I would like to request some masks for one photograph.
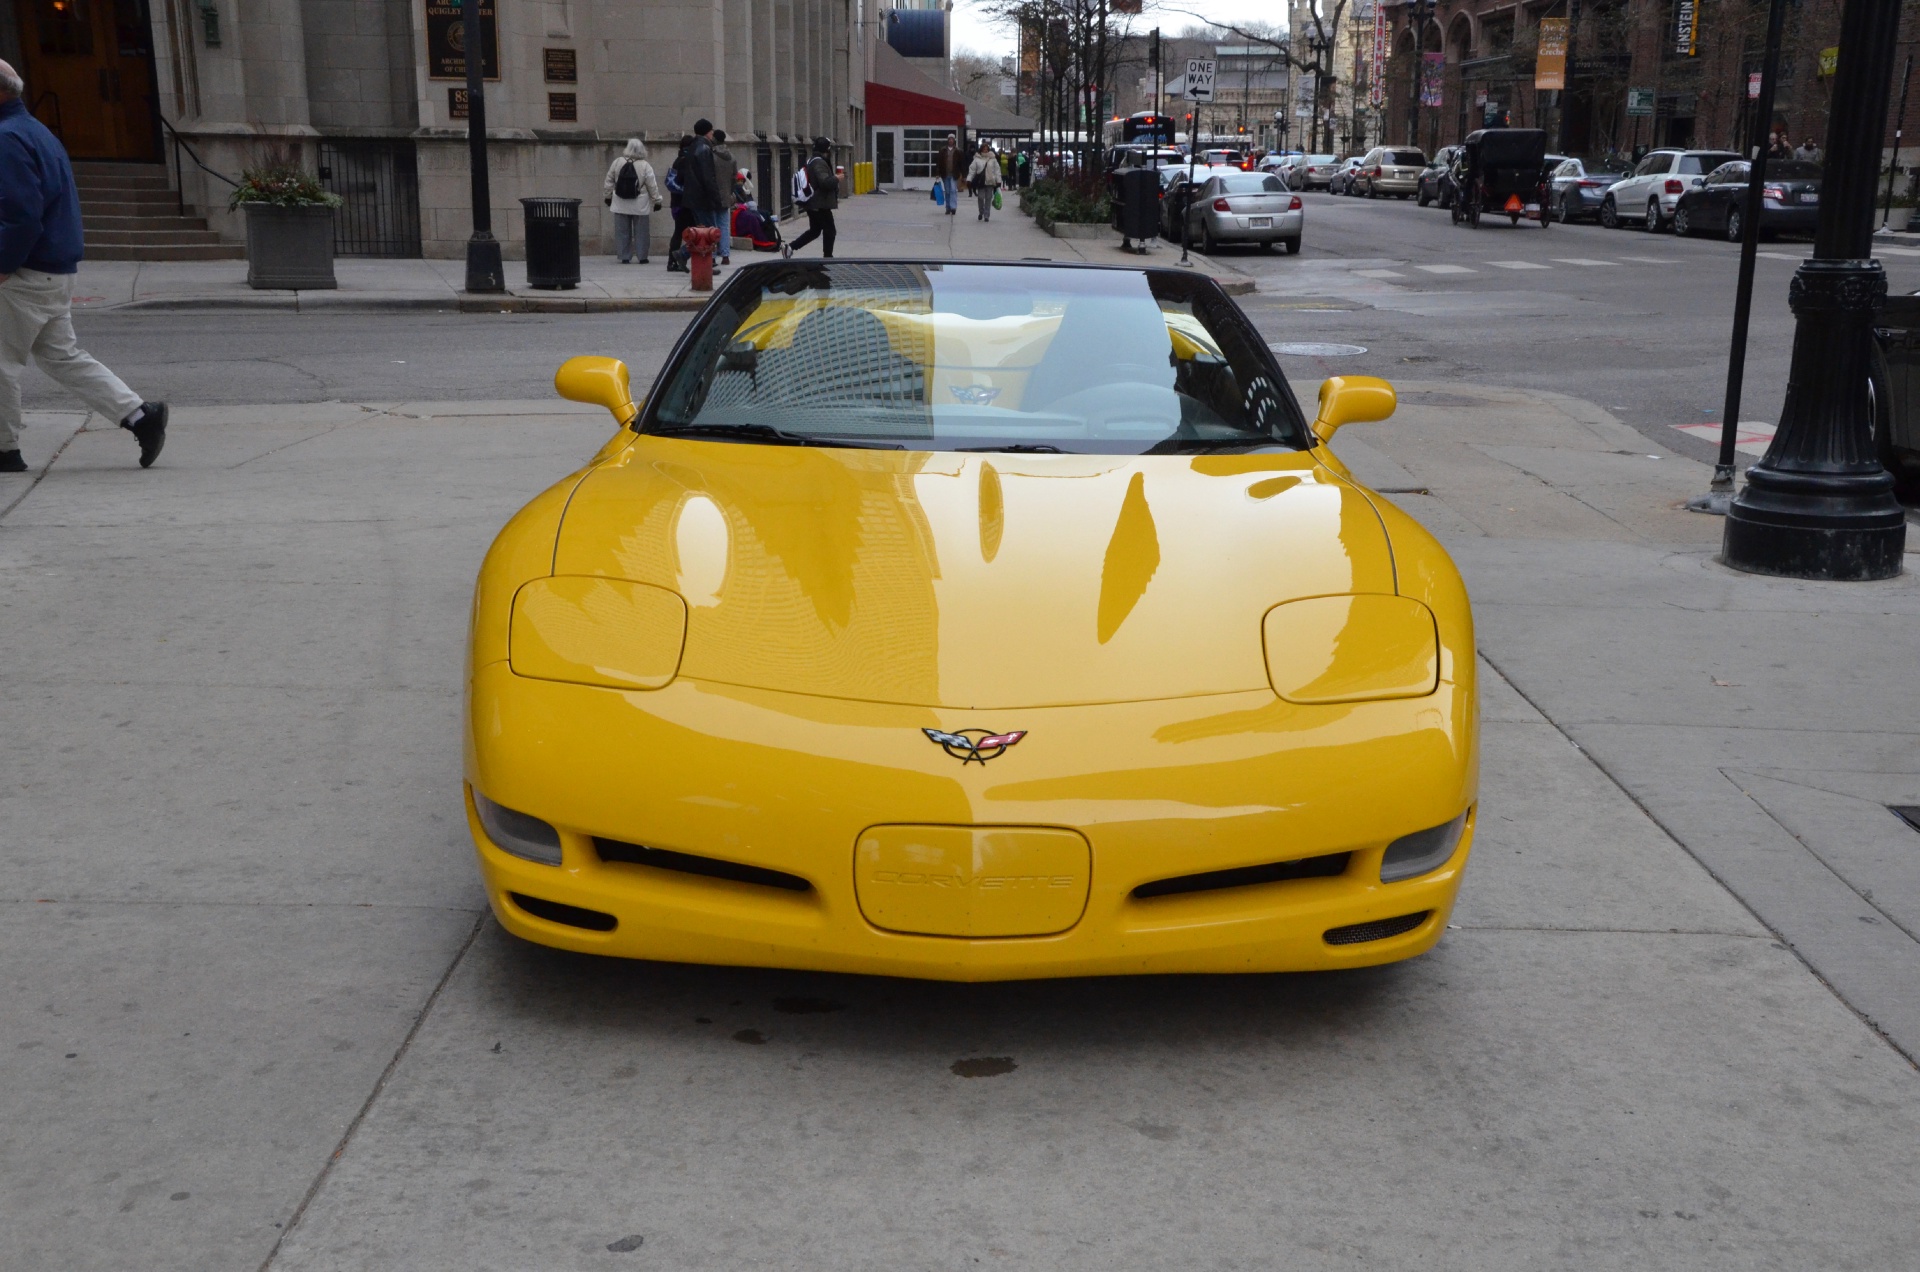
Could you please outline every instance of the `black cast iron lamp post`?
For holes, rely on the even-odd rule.
[[[496,293],[505,292],[501,248],[491,231],[490,196],[484,102],[484,50],[480,0],[462,0],[462,27],[468,103],[468,122],[472,217],[472,233],[467,244],[465,290],[472,293]]]
[[[1407,13],[1413,38],[1410,73],[1409,128],[1407,144],[1413,147],[1419,147],[1418,128],[1424,59],[1424,31],[1435,9],[1436,0],[1408,0]]]
[[[1747,471],[1747,484],[1727,510],[1722,560],[1746,572],[1811,579],[1864,580],[1894,577],[1901,569],[1906,514],[1894,496],[1894,481],[1877,460],[1872,431],[1869,370],[1874,313],[1888,290],[1882,267],[1870,257],[1873,208],[1901,6],[1887,0],[1846,0],[1842,18],[1814,255],[1797,269],[1788,297],[1797,322],[1782,420],[1765,456]]]

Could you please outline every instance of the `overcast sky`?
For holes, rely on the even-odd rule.
[[[1178,7],[1168,4],[1156,4],[1149,0],[1142,15],[1134,19],[1137,29],[1146,30],[1157,25],[1171,33],[1199,23],[1188,13],[1202,14],[1211,19],[1245,25],[1284,22],[1285,5],[1278,0],[1178,0]],[[954,0],[953,21],[953,46],[956,51],[966,50],[1000,56],[1015,52],[1016,40],[1012,25],[991,23],[984,15],[986,5],[980,0]]]

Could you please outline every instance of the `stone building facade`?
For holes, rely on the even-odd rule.
[[[1416,128],[1415,143],[1430,150],[1500,118],[1513,126],[1546,128],[1557,145],[1579,155],[1663,145],[1737,148],[1765,138],[1768,123],[1783,124],[1795,144],[1808,138],[1824,142],[1842,0],[1796,0],[1787,10],[1774,121],[1756,120],[1748,82],[1761,68],[1768,5],[1744,0],[1559,0],[1552,3],[1516,3],[1512,0],[1385,0],[1393,31],[1385,122],[1388,139],[1400,143]],[[1572,14],[1572,36],[1566,89],[1557,91],[1534,89],[1540,18]],[[1420,53],[1444,56],[1439,105],[1412,106]],[[1902,45],[1920,38],[1920,2],[1902,0]],[[1885,140],[1891,146],[1900,91],[1898,63]],[[1689,20],[1688,39],[1682,39],[1682,2]],[[1919,83],[1910,110],[1920,120]],[[1899,160],[1904,166],[1914,157],[1910,147]]]
[[[228,178],[279,153],[296,157],[345,198],[336,245],[353,254],[461,256],[471,226],[460,27],[460,0],[0,0],[0,54],[23,70],[34,111],[58,131],[76,158],[163,163],[177,171],[186,200],[203,208],[226,237],[241,238],[239,219],[225,211]],[[489,0],[494,36],[486,93],[494,228],[511,256],[521,249],[521,196],[579,197],[585,250],[611,238],[601,199],[602,180],[615,151],[629,136],[642,138],[662,176],[682,133],[703,115],[728,131],[736,158],[755,175],[763,202],[781,198],[813,135],[834,137],[843,164],[863,148],[866,42],[857,38],[869,0]]]

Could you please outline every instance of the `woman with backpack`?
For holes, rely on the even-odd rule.
[[[650,214],[663,200],[661,188],[642,141],[635,138],[627,140],[623,153],[614,159],[603,184],[603,200],[610,209],[614,219],[615,249],[620,264],[627,264],[636,255],[640,264],[649,264],[650,244]]]
[[[978,220],[989,221],[995,199],[1002,184],[1002,170],[998,159],[989,141],[983,139],[967,173],[969,188],[975,193],[979,208]]]
[[[839,181],[831,160],[831,141],[823,136],[816,136],[812,142],[813,156],[793,175],[794,202],[808,214],[809,229],[782,247],[783,257],[791,257],[794,251],[820,238],[823,258],[832,258],[836,235],[833,210],[837,207],[839,199]]]

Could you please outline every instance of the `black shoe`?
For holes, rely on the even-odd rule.
[[[169,412],[166,403],[143,403],[138,415],[122,422],[122,427],[134,433],[140,447],[140,467],[149,468],[164,448]]]
[[[21,451],[16,450],[0,451],[0,473],[17,473],[29,471],[25,462]]]

